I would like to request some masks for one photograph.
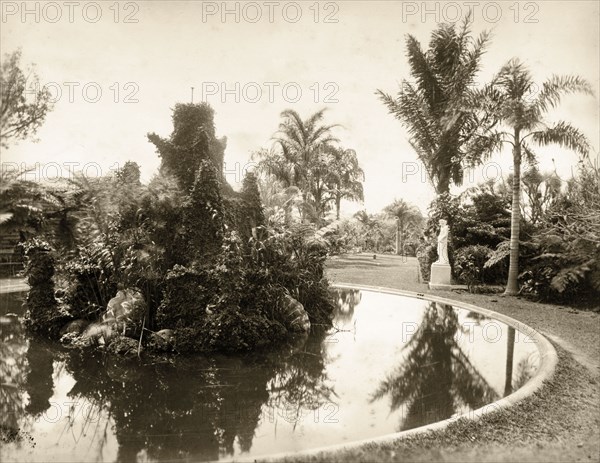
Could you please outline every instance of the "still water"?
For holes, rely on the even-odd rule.
[[[441,304],[412,298],[366,291],[335,289],[337,304],[333,330],[313,334],[293,346],[273,353],[240,357],[204,356],[171,359],[160,363],[78,353],[27,336],[18,318],[7,314],[23,315],[23,293],[0,294],[0,423],[2,430],[0,461],[108,461],[213,460],[301,450],[362,439],[414,428],[462,414],[496,400],[523,386],[539,367],[539,355],[533,339],[481,314]]]

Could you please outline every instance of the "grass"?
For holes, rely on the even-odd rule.
[[[537,303],[526,299],[460,292],[434,291],[439,295],[470,303],[506,314],[529,325],[551,338],[558,352],[559,361],[555,376],[536,393],[513,407],[486,415],[478,421],[460,420],[441,430],[411,437],[384,444],[369,444],[353,450],[324,453],[315,456],[289,458],[285,461],[395,461],[538,462],[600,461],[600,400],[598,359],[600,355],[599,331],[600,317],[596,311],[584,312],[563,307]],[[416,259],[388,256],[377,256],[361,254],[334,258],[329,261],[328,276],[334,282],[382,286],[418,292],[431,293],[425,284],[418,282]]]

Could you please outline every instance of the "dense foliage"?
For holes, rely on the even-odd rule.
[[[521,198],[522,219],[520,229],[519,259],[521,263],[519,278],[521,293],[547,301],[585,305],[597,304],[600,293],[600,170],[592,164],[582,162],[576,176],[565,182],[554,174],[542,174],[534,167],[523,174],[521,189],[527,193]],[[508,273],[511,211],[512,181],[510,177],[505,180],[489,181],[467,191],[458,197],[441,196],[432,203],[423,241],[417,253],[423,279],[428,279],[430,265],[437,257],[435,246],[438,219],[444,218],[448,221],[451,232],[449,247],[454,276],[457,281],[468,285],[472,290],[481,289],[481,285],[498,285],[506,281]]]
[[[597,305],[600,295],[600,169],[590,163],[581,163],[578,176],[569,181],[562,192],[558,194],[553,204],[541,214],[533,235],[530,240],[524,268],[520,275],[523,292],[536,295],[546,300],[561,302],[566,301]]]
[[[149,137],[162,158],[160,173],[146,186],[140,182],[138,165],[128,162],[114,178],[103,178],[95,182],[74,182],[65,197],[78,199],[77,207],[70,210],[74,217],[72,246],[65,243],[52,227],[46,231],[51,243],[27,248],[29,278],[32,288],[30,310],[32,321],[38,320],[37,307],[53,320],[59,313],[62,318],[46,325],[55,338],[68,320],[82,320],[93,324],[105,319],[107,306],[117,293],[142,294],[145,309],[139,321],[127,320],[123,333],[139,338],[146,348],[181,352],[214,350],[232,352],[254,349],[289,338],[293,330],[284,310],[293,301],[300,301],[312,325],[330,325],[332,307],[323,270],[326,248],[311,226],[270,227],[266,222],[256,175],[248,173],[239,194],[224,182],[222,172],[224,142],[215,137],[212,108],[205,104],[176,105],[173,117],[174,129],[168,140],[151,133]],[[175,333],[168,343],[160,342],[155,333],[162,329]],[[114,341],[116,351],[128,351],[133,344]],[[44,298],[56,301],[46,305]]]

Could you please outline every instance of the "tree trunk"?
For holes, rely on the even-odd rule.
[[[340,216],[341,197],[339,194],[337,195],[336,196],[336,219],[339,220]]]
[[[508,326],[507,352],[506,364],[505,373],[505,380],[504,397],[512,393],[512,386],[513,364],[514,351],[515,337],[515,328]]]
[[[512,201],[511,227],[510,248],[510,258],[507,285],[504,294],[512,296],[519,293],[518,277],[519,271],[518,258],[519,260],[519,245],[520,223],[521,210],[520,209],[520,181],[521,159],[520,130],[515,128],[514,135],[513,161],[514,167]]]
[[[396,255],[401,255],[401,241],[400,232],[401,230],[400,225],[400,221],[398,218],[396,221]]]
[[[440,169],[437,185],[433,185],[435,190],[438,195],[446,193],[449,193],[450,189],[450,169]]]

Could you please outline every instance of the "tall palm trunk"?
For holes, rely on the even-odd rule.
[[[336,200],[335,198],[336,204],[336,219],[339,220],[340,218],[340,212],[341,200],[341,196],[338,192],[338,194],[336,194]]]
[[[449,168],[444,167],[438,172],[437,184],[435,188],[437,194],[439,195],[449,193],[450,189],[450,184],[451,176]]]
[[[521,210],[520,209],[520,181],[521,159],[520,129],[515,127],[514,132],[513,163],[514,167],[513,181],[511,225],[510,250],[510,258],[507,284],[504,295],[517,295],[519,291],[518,280],[519,268],[518,264],[519,254],[519,242]]]

